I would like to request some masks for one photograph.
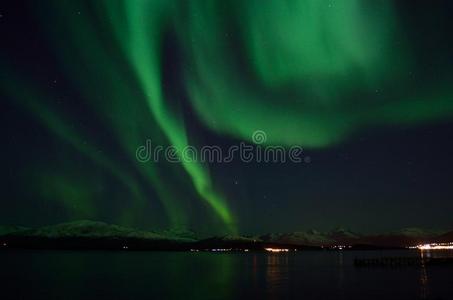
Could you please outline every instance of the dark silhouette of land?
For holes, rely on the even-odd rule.
[[[430,231],[413,228],[377,235],[363,235],[340,228],[332,231],[323,233],[314,230],[279,234],[268,234],[256,236],[236,236],[228,235],[199,239],[194,232],[186,231],[146,231],[98,222],[90,221],[77,221],[32,229],[16,226],[0,226],[0,249],[20,248],[33,249],[57,249],[92,250],[96,249],[109,250],[140,250],[187,251],[263,251],[267,248],[295,250],[333,250],[338,249],[345,250],[358,249],[362,250],[371,249],[401,249],[426,243],[439,242],[453,242],[453,232],[442,232]]]

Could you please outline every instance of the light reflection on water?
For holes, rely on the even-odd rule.
[[[266,287],[269,295],[273,295],[281,288],[284,283],[288,278],[288,262],[289,256],[284,254],[271,254],[266,255],[267,260],[266,265]]]
[[[367,268],[354,268],[353,261],[355,257],[390,257],[423,255],[425,257],[453,256],[453,251],[445,252],[389,251],[352,251],[336,252],[320,251],[272,254],[264,253],[243,253],[125,252],[17,251],[1,251],[0,256],[0,279],[3,295],[14,295],[11,299],[158,299],[278,299],[286,298],[307,299],[451,299],[453,283],[453,266],[433,266],[427,265],[387,268],[383,267]]]
[[[428,275],[431,270],[429,266],[426,264],[426,260],[430,258],[446,258],[453,257],[453,250],[424,250],[418,252],[421,258],[420,275],[420,299],[430,299],[429,283],[429,279]],[[449,275],[453,277],[453,273]],[[440,266],[434,266],[435,268]],[[453,268],[451,265],[450,268]],[[453,287],[452,290],[453,293]]]
[[[425,253],[424,251],[420,251],[420,255],[422,259],[421,261],[420,274],[420,283],[421,291],[420,293],[421,299],[428,299],[429,292],[428,287],[428,276],[425,261],[425,255],[430,253]]]

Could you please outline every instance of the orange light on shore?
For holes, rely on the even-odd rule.
[[[453,250],[453,242],[449,242],[451,243],[439,243],[423,244],[416,246],[417,249],[422,250]]]
[[[289,252],[289,249],[277,248],[265,248],[266,251],[274,253],[287,252]]]

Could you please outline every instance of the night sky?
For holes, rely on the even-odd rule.
[[[148,229],[185,228],[204,233],[258,233],[294,231],[313,228],[327,230],[340,226],[363,232],[387,231],[407,227],[453,229],[453,23],[453,5],[451,1],[406,1],[241,0],[221,1],[147,0],[37,1],[3,0],[0,4],[1,189],[0,204],[0,223],[36,226],[80,219],[89,219]],[[266,145],[302,146],[306,160],[302,163],[247,163],[236,160],[230,163],[170,162],[138,162],[135,150],[149,139],[154,144],[182,149],[187,146],[217,145],[225,149],[243,142],[256,148],[251,136],[257,129],[267,133]]]

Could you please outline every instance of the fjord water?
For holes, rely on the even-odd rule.
[[[395,257],[421,255],[416,251],[347,251],[341,252],[313,251],[278,254],[254,253],[169,252],[57,251],[5,250],[0,252],[0,280],[2,299],[266,299],[447,299],[452,299],[453,291],[453,266],[423,266],[355,268],[353,264],[354,258],[389,256]]]

